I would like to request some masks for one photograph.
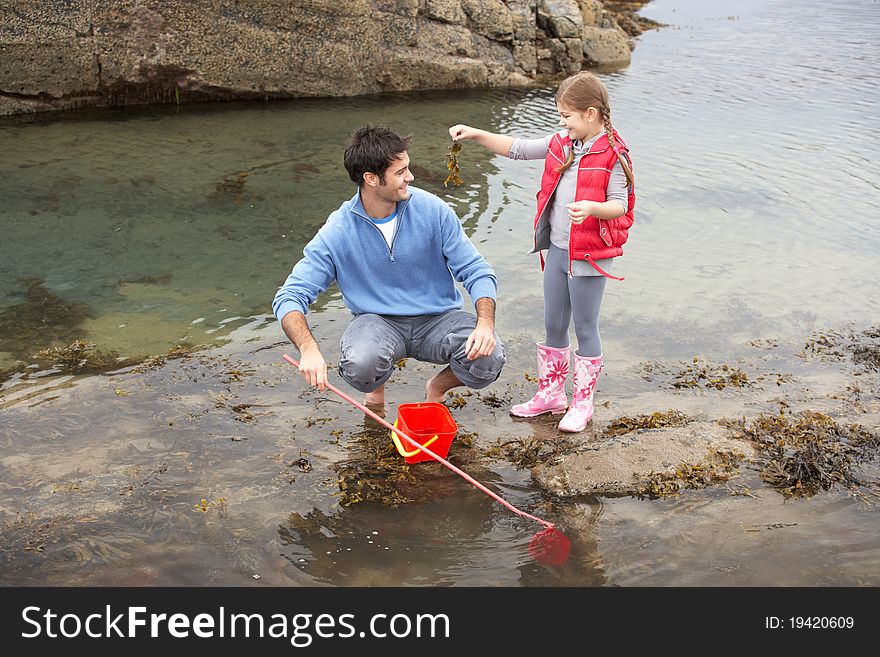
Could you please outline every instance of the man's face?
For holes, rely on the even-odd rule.
[[[391,163],[384,173],[384,184],[380,178],[377,190],[380,196],[385,200],[391,202],[395,202],[409,199],[408,185],[415,179],[409,169],[410,159],[407,153],[403,152],[394,160]]]

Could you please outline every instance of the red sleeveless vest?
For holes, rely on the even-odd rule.
[[[622,245],[628,240],[628,231],[634,220],[635,193],[634,186],[629,190],[627,212],[619,217],[609,220],[602,220],[590,215],[581,224],[572,224],[569,242],[569,260],[583,260],[589,262],[601,273],[611,278],[616,278],[601,270],[593,261],[623,255]],[[622,152],[631,165],[627,146],[615,130],[614,134],[616,149],[611,148],[607,137],[604,133],[596,140],[578,162],[573,162],[571,166],[578,166],[575,200],[607,201],[606,191],[612,168],[617,161],[617,152]],[[540,189],[537,194],[537,212],[534,222],[534,238],[536,241],[538,224],[553,194],[561,176],[555,169],[564,163],[571,147],[571,139],[556,132],[551,139],[543,173]]]

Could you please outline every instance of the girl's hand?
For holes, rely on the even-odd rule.
[[[463,124],[458,124],[449,128],[449,133],[452,139],[455,141],[470,139],[474,139],[478,131],[479,130]]]
[[[577,201],[566,205],[570,219],[575,224],[580,224],[589,216],[594,212],[594,203],[591,201]]]

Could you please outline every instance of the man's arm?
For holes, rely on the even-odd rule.
[[[332,254],[321,236],[322,229],[303,249],[303,258],[298,261],[285,281],[277,291],[272,303],[272,310],[279,322],[292,311],[298,311],[305,316],[309,307],[321,293],[327,290],[337,276]]]
[[[462,283],[473,300],[477,316],[477,325],[466,341],[466,352],[468,360],[474,360],[492,353],[496,345],[496,340],[494,332],[497,281],[493,270],[466,235],[457,217],[448,206],[443,205],[441,223],[441,232],[443,243],[443,253],[453,277]]]
[[[301,354],[299,371],[310,385],[316,385],[323,391],[327,381],[327,367],[316,341],[310,330],[304,315],[318,295],[325,291],[335,278],[335,268],[331,254],[319,232],[304,248],[304,256],[295,266],[285,282],[278,290],[272,304],[273,310],[287,336]]]
[[[291,311],[282,318],[281,325],[286,335],[299,351],[301,356],[299,370],[304,379],[311,385],[317,386],[320,390],[324,390],[327,380],[327,368],[325,360],[303,314],[298,311]]]
[[[475,306],[478,326],[484,326],[494,331],[496,303],[494,299],[487,297],[481,297],[475,302]]]
[[[441,235],[443,255],[455,280],[461,282],[476,306],[476,301],[484,297],[494,301],[497,295],[497,281],[494,271],[465,233],[460,222],[454,212],[444,203],[441,209]]]
[[[477,320],[476,327],[467,340],[465,348],[469,361],[492,354],[496,344],[494,331],[496,300],[486,297],[481,297],[475,301]]]

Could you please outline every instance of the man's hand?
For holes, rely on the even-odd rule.
[[[320,390],[324,391],[327,381],[327,365],[315,339],[310,330],[303,314],[298,311],[291,311],[283,317],[281,324],[285,333],[300,353],[300,361],[299,370],[304,379],[311,385],[317,386]]]
[[[496,340],[494,332],[495,301],[487,297],[481,297],[475,301],[475,307],[477,318],[476,327],[468,337],[465,345],[466,357],[471,360],[486,356],[492,353],[496,345]]]
[[[478,322],[476,327],[468,337],[465,347],[466,351],[466,355],[469,360],[474,360],[491,354],[496,346],[496,341],[493,328],[485,324]]]
[[[324,358],[317,346],[312,347],[314,348],[304,350],[301,354],[299,369],[300,373],[307,382],[311,385],[316,386],[322,391],[325,389],[327,381],[327,366]]]

